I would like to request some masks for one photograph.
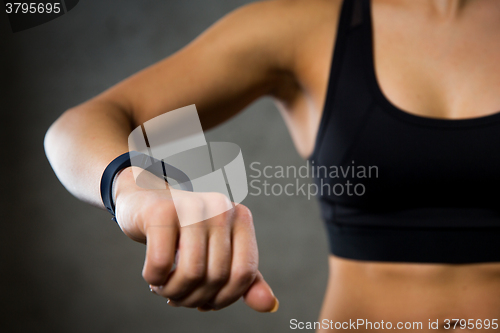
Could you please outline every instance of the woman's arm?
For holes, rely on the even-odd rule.
[[[180,51],[125,80],[96,97],[65,112],[48,130],[45,140],[46,154],[59,179],[72,194],[84,201],[102,207],[99,191],[99,181],[104,169],[115,157],[128,150],[127,139],[132,129],[151,118],[186,105],[196,104],[203,127],[207,129],[221,123],[261,96],[278,94],[279,87],[291,80],[294,57],[291,21],[287,20],[287,9],[293,1],[267,1],[247,5],[226,16]],[[259,311],[269,311],[276,305],[271,290],[257,270],[258,258],[252,219],[248,209],[240,205],[232,212],[180,229],[171,199],[167,193],[142,189],[136,186],[130,168],[123,171],[116,179],[116,212],[121,229],[133,239],[147,244],[147,252],[143,275],[147,282],[160,288],[153,288],[157,293],[175,300],[172,304],[205,309],[226,307],[244,294],[248,305]],[[201,195],[196,200],[199,210],[211,205],[225,204],[220,196]],[[169,275],[177,246],[180,253],[177,269]]]
[[[227,119],[261,96],[273,93],[283,80],[289,80],[293,57],[290,40],[286,40],[288,26],[281,17],[286,14],[284,7],[288,1],[268,1],[254,3],[243,7],[224,17],[187,46],[169,57],[128,78],[94,98],[65,112],[48,130],[45,140],[46,154],[59,179],[70,192],[80,199],[102,207],[98,184],[103,170],[110,161],[127,150],[127,138],[131,130],[142,123],[163,113],[191,104],[196,104],[204,130],[210,128]]]

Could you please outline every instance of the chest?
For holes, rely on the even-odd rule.
[[[418,116],[434,118],[453,119],[473,118],[490,115],[500,111],[500,18],[489,17],[483,22],[477,22],[478,18],[471,18],[470,22],[446,23],[433,21],[422,15],[379,6],[374,1],[373,12],[373,51],[372,66],[379,89],[389,102],[404,112]],[[335,39],[335,26],[326,22],[318,33],[306,43],[308,51],[300,53],[297,77],[303,87],[299,98],[307,102],[294,104],[286,113],[289,117],[288,125],[301,143],[307,157],[312,152],[326,98]]]

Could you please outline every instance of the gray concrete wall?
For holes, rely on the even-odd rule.
[[[257,314],[240,301],[222,311],[203,313],[190,309],[169,307],[161,298],[150,293],[141,275],[145,247],[128,239],[111,220],[107,212],[90,207],[71,196],[58,181],[46,160],[43,149],[43,137],[50,124],[66,109],[84,101],[137,71],[171,54],[186,44],[223,15],[248,2],[244,0],[182,1],[134,0],[82,0],[71,12],[51,22],[23,32],[11,34],[4,12],[0,13],[0,66],[1,160],[1,267],[0,281],[2,309],[0,327],[6,332],[288,332],[290,318],[313,322],[318,316],[327,278],[327,244],[316,201],[300,196],[248,196],[243,203],[253,211],[260,254],[260,269],[282,303],[279,312],[272,314]],[[208,141],[230,141],[240,145],[247,167],[255,160],[267,165],[303,165],[294,148],[280,115],[269,98],[258,101],[227,123],[207,133]],[[281,179],[282,184],[295,180]]]

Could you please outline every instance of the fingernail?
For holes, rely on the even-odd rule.
[[[275,296],[275,304],[273,308],[270,312],[271,313],[273,313],[277,311],[279,307],[279,302],[277,298]]]
[[[155,289],[156,288],[151,285],[149,285],[149,289],[151,293],[152,291],[152,293],[157,294],[155,290]]]

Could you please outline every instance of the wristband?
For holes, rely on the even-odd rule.
[[[182,190],[189,191],[194,191],[189,177],[185,173],[161,160],[156,159],[148,155],[134,151],[130,151],[121,155],[116,158],[107,166],[102,175],[100,185],[100,190],[102,201],[107,210],[113,215],[112,221],[117,222],[115,214],[115,205],[112,196],[113,182],[116,175],[122,170],[128,167],[133,166],[141,167],[145,170],[150,172],[158,177],[164,179],[168,184],[167,176],[177,182]]]

